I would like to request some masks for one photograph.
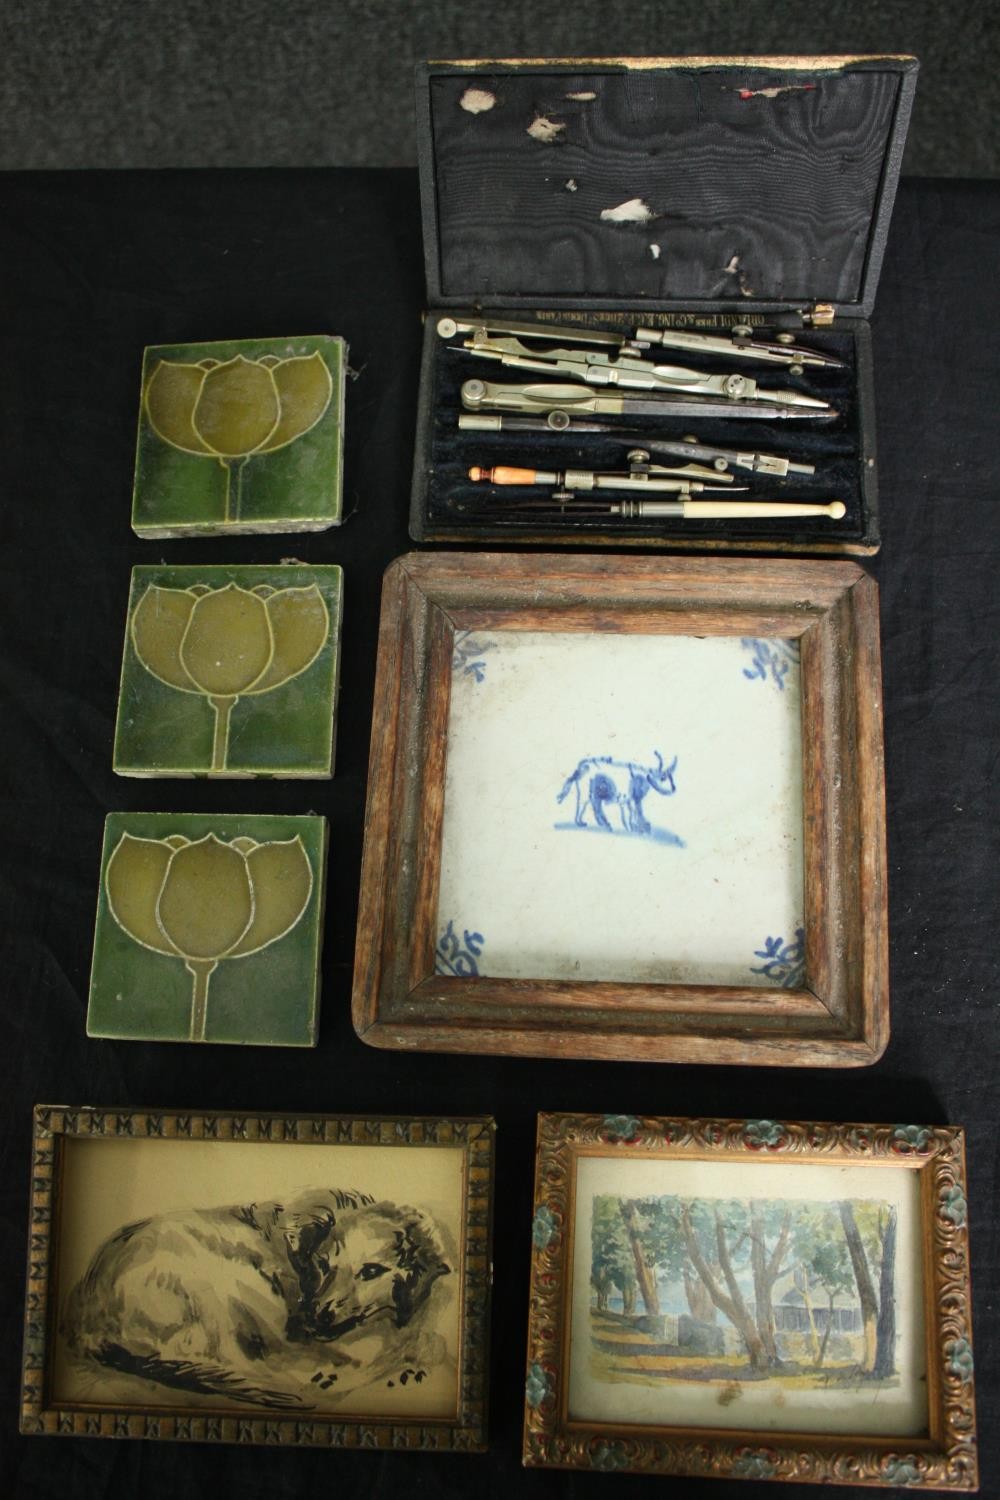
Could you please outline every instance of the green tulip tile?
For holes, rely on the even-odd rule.
[[[114,771],[126,776],[167,777],[177,776],[327,778],[332,774],[342,596],[342,571],[337,565],[284,565],[231,567],[138,567],[133,570],[125,638],[114,755]]]
[[[326,820],[317,816],[209,815],[154,813],[112,813],[107,817],[101,867],[87,1025],[89,1037],[294,1046],[316,1045],[326,846]]]
[[[148,538],[323,530],[341,521],[343,405],[347,346],[339,336],[310,336],[147,347],[143,356],[132,522],[136,534]]]

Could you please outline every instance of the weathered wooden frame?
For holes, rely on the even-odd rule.
[[[978,1487],[963,1130],[957,1127],[833,1124],[541,1114],[538,1121],[523,1457],[524,1465],[668,1474],[971,1491]],[[567,1417],[576,1166],[581,1156],[739,1162],[752,1180],[754,1163],[787,1159],[819,1165],[886,1165],[919,1173],[928,1395],[928,1431],[925,1437],[770,1432],[761,1430],[582,1422]]]
[[[492,1118],[359,1117],[159,1110],[109,1110],[40,1105],[34,1111],[31,1199],[20,1427],[24,1433],[221,1442],[395,1451],[483,1451],[487,1445],[487,1393],[495,1127]],[[170,1406],[169,1400],[153,1406],[54,1403],[48,1391],[58,1303],[59,1218],[64,1165],[62,1144],[67,1138],[279,1143],[305,1150],[312,1144],[387,1147],[464,1146],[458,1398],[455,1417],[406,1421],[397,1416],[341,1415],[329,1412],[285,1416],[279,1412]]]
[[[383,589],[353,997],[354,1025],[362,1039],[378,1047],[538,1056],[755,1065],[864,1066],[877,1060],[889,1040],[885,825],[878,597],[875,583],[852,562],[644,559],[620,557],[448,553],[405,555],[388,568]],[[806,984],[797,989],[668,984],[510,980],[435,974],[436,923],[452,659],[456,632],[487,629],[797,637],[801,648],[806,946]]]

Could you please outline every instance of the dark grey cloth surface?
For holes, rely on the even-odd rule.
[[[402,165],[414,162],[412,64],[430,58],[915,53],[923,68],[904,169],[911,173],[987,177],[1000,173],[1000,140],[995,125],[1000,89],[1000,27],[990,0],[906,0],[829,0],[821,8],[787,0],[639,0],[617,5],[595,0],[543,6],[529,0],[487,6],[458,0],[218,0],[8,0],[0,12],[0,168]]]
[[[0,374],[2,855],[0,913],[5,991],[0,1011],[0,1260],[5,1358],[0,1383],[0,1486],[20,1498],[270,1500],[329,1490],[339,1496],[605,1497],[652,1493],[642,1479],[521,1470],[519,1461],[534,1126],[537,1109],[959,1123],[969,1129],[972,1237],[984,1496],[1000,1495],[997,1401],[997,799],[1000,512],[997,453],[1000,186],[905,180],[899,196],[874,326],[884,549],[871,568],[881,580],[888,790],[893,1037],[884,1060],[865,1072],[684,1068],[403,1055],[367,1049],[354,1037],[348,1013],[381,570],[409,545],[405,530],[422,299],[416,178],[411,172],[344,171],[15,175],[0,179]],[[15,1430],[26,1230],[31,1105],[41,1100],[121,1106],[445,1114],[494,1112],[499,1124],[490,1452],[489,1457],[282,1451],[17,1436]],[[89,1042],[83,1032],[102,820],[109,809],[322,811],[331,823],[321,1042],[313,1052]],[[346,567],[338,774],[328,785],[129,781],[112,776],[111,750],[129,566],[141,560],[229,561],[234,549],[249,562],[294,554]],[[348,393],[345,527],[313,537],[139,543],[128,528],[139,363],[143,344],[308,331],[344,333],[357,376]],[[678,1479],[656,1485],[672,1495],[807,1497],[808,1487]]]

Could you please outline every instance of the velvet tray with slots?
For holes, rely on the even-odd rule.
[[[487,60],[424,64],[418,71],[418,133],[429,308],[424,331],[410,528],[416,541],[683,548],[872,554],[879,546],[872,365],[869,326],[916,77],[915,58],[884,57]]]

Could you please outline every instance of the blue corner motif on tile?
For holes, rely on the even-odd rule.
[[[455,933],[453,920],[449,920],[438,941],[435,954],[435,971],[439,974],[466,977],[479,976],[478,960],[481,955],[485,939],[481,933],[464,929],[461,938]]]
[[[750,972],[764,976],[779,987],[793,989],[802,987],[805,982],[805,959],[804,928],[796,927],[793,941],[786,943],[783,937],[766,937],[763,948],[755,951],[755,956],[765,961],[759,966],[750,965]]]
[[[554,825],[557,830],[579,830],[640,837],[682,848],[686,845],[681,838],[668,830],[653,826],[645,815],[643,803],[650,789],[665,797],[673,796],[677,790],[675,776],[678,756],[666,765],[660,752],[654,749],[655,765],[622,760],[607,755],[584,757],[565,779],[556,797],[557,803],[564,803],[572,793],[574,797],[574,816],[572,822],[558,822]]]
[[[797,641],[780,638],[771,639],[753,638],[741,638],[741,646],[752,654],[753,660],[750,668],[743,667],[743,676],[749,680],[771,680],[780,691],[784,691],[787,677],[791,668],[799,665],[800,655]]]
[[[471,631],[456,632],[453,644],[452,668],[455,674],[474,678],[476,683],[482,683],[485,677],[486,663],[481,659],[483,654],[496,648],[496,642],[474,638]]]

